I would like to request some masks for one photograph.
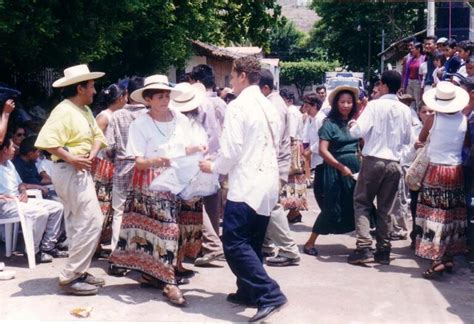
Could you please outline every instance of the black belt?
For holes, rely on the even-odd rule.
[[[62,159],[61,159],[54,161],[54,163],[66,163],[66,161]]]

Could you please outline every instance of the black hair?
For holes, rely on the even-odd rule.
[[[117,100],[121,97],[125,95],[126,91],[127,90],[123,89],[116,84],[111,84],[99,94],[97,106],[98,106],[98,111],[101,111],[106,109]]]
[[[405,43],[408,44],[412,42],[416,42],[416,38],[415,37],[411,37],[407,39],[406,39]]]
[[[211,66],[210,66],[206,64],[200,64],[192,68],[190,75],[191,79],[201,82],[206,88],[206,89],[213,88],[214,88],[215,84],[215,79],[214,72]]]
[[[260,76],[259,87],[262,88],[265,86],[268,86],[270,90],[273,90],[274,88],[274,78],[272,72],[268,69],[262,69],[260,72]]]
[[[423,53],[423,44],[419,42],[416,42],[413,47],[421,51],[420,52],[422,55]]]
[[[129,94],[130,94],[136,90],[144,87],[144,79],[143,77],[135,76],[130,78],[128,83],[127,90]]]
[[[313,106],[317,106],[318,111],[321,108],[322,104],[321,100],[319,98],[316,93],[311,93],[306,95],[303,98],[303,102],[306,103],[307,103]]]
[[[12,138],[12,134],[8,133],[4,136],[6,137],[0,143],[0,151],[4,149],[5,148],[9,148],[13,143]]]
[[[296,101],[295,100],[295,96],[293,92],[289,91],[287,90],[289,89],[284,89],[280,90],[280,96],[285,99],[290,100]]]
[[[400,88],[401,87],[402,79],[400,73],[395,70],[388,70],[382,73],[381,82],[387,86],[390,94],[396,94]]]
[[[324,89],[326,92],[326,87],[323,85],[318,85],[315,89],[316,92],[320,92],[319,91]]]
[[[444,65],[446,61],[446,58],[444,54],[439,53],[435,55],[433,59],[434,60],[440,60],[442,66],[443,65]]]
[[[21,155],[25,155],[30,152],[38,150],[35,146],[35,144],[37,137],[35,136],[29,136],[22,141],[19,148],[19,152]]]
[[[449,41],[448,39],[447,46],[453,49],[457,47],[457,41],[454,39],[450,39]]]
[[[474,63],[474,54],[471,54],[467,60],[466,59],[466,64],[470,63]]]
[[[86,88],[90,80],[85,80],[87,81],[84,81],[67,86],[62,88],[61,91],[62,97],[66,99],[74,97],[78,94],[77,87],[80,86],[84,88]]]
[[[458,43],[457,46],[465,51],[469,51],[470,54],[472,54],[472,50],[473,46],[472,42],[468,40],[465,40]]]
[[[190,72],[187,73],[181,74],[177,79],[177,83],[187,82],[190,83],[191,79],[192,81],[191,74]]]
[[[235,60],[233,64],[232,70],[239,75],[245,73],[250,85],[254,85],[259,83],[260,77],[261,66],[256,56],[245,56],[247,57],[242,57]]]
[[[465,89],[469,92],[473,91],[474,89],[474,77],[466,77],[462,82],[463,85],[468,89]]]
[[[151,99],[155,94],[161,93],[165,93],[170,92],[170,90],[158,89],[147,89],[143,91],[142,95],[144,99],[149,98]]]
[[[343,94],[349,94],[352,98],[353,102],[351,112],[349,113],[348,120],[350,120],[353,118],[357,111],[357,99],[352,91],[346,90],[340,90],[335,96],[331,104],[331,109],[329,113],[328,114],[328,118],[336,122],[340,122],[342,121],[342,117],[337,104],[340,98]]]
[[[434,35],[429,35],[428,37],[427,35],[424,39],[425,41],[427,40],[431,40],[436,43],[437,39],[438,38]]]

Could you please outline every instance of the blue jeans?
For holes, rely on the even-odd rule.
[[[270,278],[263,267],[262,258],[262,245],[265,237],[267,226],[269,221],[269,217],[258,215],[251,207],[244,203],[236,202],[227,200],[224,213],[223,232],[223,246],[226,259],[232,271],[237,278],[237,294],[259,307],[270,306],[276,306],[284,304],[287,300],[276,281]]]

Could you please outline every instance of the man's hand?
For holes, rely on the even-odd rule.
[[[353,119],[349,121],[348,124],[349,129],[353,127],[356,123],[356,120]]]
[[[86,156],[73,156],[73,157],[69,162],[70,164],[74,166],[74,168],[78,171],[90,171],[91,169],[92,164],[92,160],[90,159]]]
[[[212,162],[209,160],[204,160],[199,162],[199,167],[202,172],[207,173],[212,173],[211,166],[212,168]]]
[[[8,114],[12,113],[15,108],[15,103],[13,99],[8,99],[5,103],[3,107],[3,112]]]
[[[170,159],[162,157],[155,157],[157,158],[152,158],[152,162],[153,166],[160,167],[168,167],[172,164],[171,163]]]
[[[418,140],[417,140],[414,145],[415,149],[423,148],[425,145],[425,143]]]
[[[47,197],[49,193],[49,189],[45,186],[39,186],[40,191],[41,190],[43,198],[46,198]]]
[[[21,192],[18,198],[20,202],[26,203],[28,202],[28,198],[27,194],[23,192],[22,194]]]
[[[187,155],[191,155],[195,153],[202,152],[200,153],[206,154],[208,150],[207,146],[203,145],[197,145],[195,146],[190,146],[186,147],[186,153]]]
[[[304,157],[306,158],[310,158],[312,154],[311,150],[309,149],[305,149],[303,153]]]

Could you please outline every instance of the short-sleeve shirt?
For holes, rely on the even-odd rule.
[[[0,164],[0,194],[7,195],[18,196],[19,192],[18,188],[22,181],[12,162],[8,160],[4,164]]]
[[[325,140],[329,142],[329,146],[328,150],[334,155],[338,155],[348,153],[356,153],[358,149],[358,139],[353,138],[350,134],[347,123],[340,121],[336,122],[328,118],[325,120],[318,133],[321,140]]]
[[[34,184],[41,184],[42,179],[38,172],[38,170],[34,161],[27,161],[23,160],[20,156],[16,156],[12,161],[17,171],[21,178],[23,183]]]
[[[186,155],[186,147],[192,144],[189,132],[191,127],[188,118],[180,113],[175,111],[171,111],[174,117],[172,121],[168,122],[158,122],[152,119],[148,113],[140,115],[130,124],[127,148],[127,155],[135,157],[160,157],[173,158]]]
[[[50,116],[41,130],[36,141],[35,146],[41,149],[45,149],[61,147],[66,147],[72,155],[88,155],[92,148],[93,143],[97,140],[102,141],[102,147],[106,146],[105,136],[98,126],[94,117],[90,109],[86,105],[84,109],[77,106],[69,100],[65,99],[54,108]],[[60,158],[52,154],[52,160],[55,161]]]

